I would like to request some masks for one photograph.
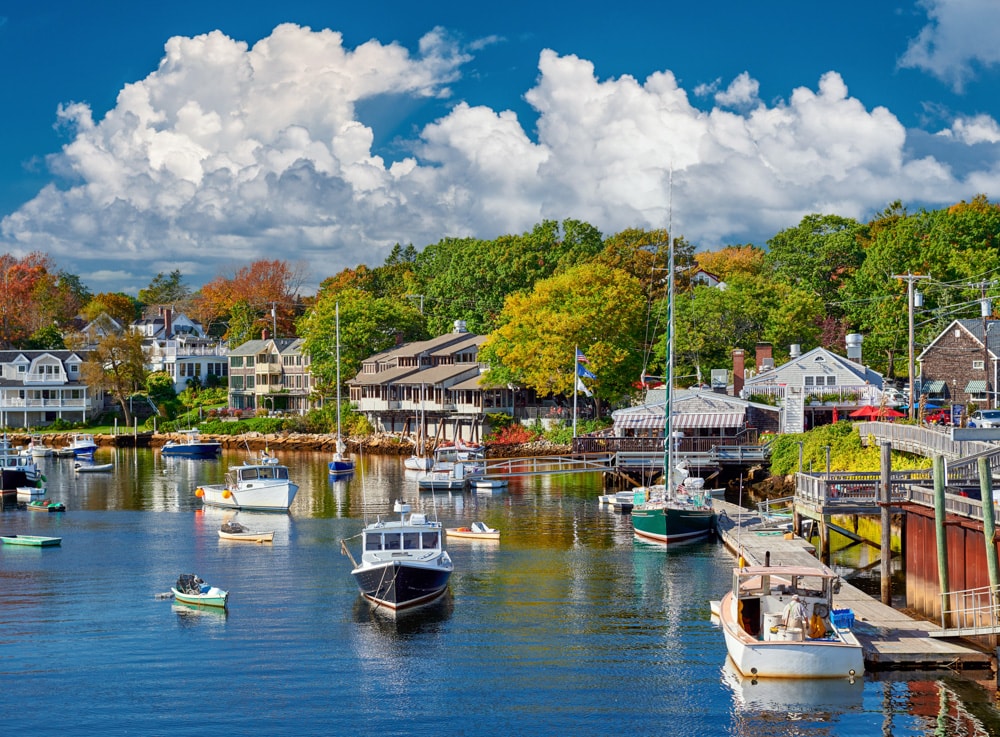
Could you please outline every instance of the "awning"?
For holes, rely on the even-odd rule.
[[[675,429],[736,428],[744,425],[745,412],[727,412],[725,413],[680,413],[674,416],[673,425]]]
[[[944,380],[934,380],[926,383],[923,387],[922,393],[931,394],[939,394],[944,391],[946,383]]]
[[[965,392],[971,394],[978,394],[985,393],[987,389],[985,380],[970,380],[965,388]]]
[[[624,413],[614,417],[614,424],[616,435],[620,429],[658,429],[663,430],[665,427],[665,415],[661,412],[659,413],[651,412],[641,413],[637,412],[629,413]]]

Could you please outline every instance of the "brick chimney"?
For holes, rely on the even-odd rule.
[[[261,336],[261,339],[265,341],[269,339],[270,337],[270,332],[267,328],[263,328]]]
[[[758,372],[775,368],[774,365],[772,350],[772,345],[769,343],[757,343],[755,348],[756,356],[756,368]]]
[[[172,336],[172,309],[168,307],[163,310],[164,324],[164,338],[169,340]]]
[[[732,353],[733,365],[733,396],[739,397],[744,386],[745,372],[745,357],[743,349],[734,349]]]

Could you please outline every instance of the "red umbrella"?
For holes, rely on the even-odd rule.
[[[850,417],[862,419],[889,418],[895,418],[907,416],[905,414],[892,408],[885,407],[881,408],[873,405],[864,405],[850,414]]]

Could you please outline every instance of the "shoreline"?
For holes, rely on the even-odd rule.
[[[285,432],[270,434],[250,432],[236,435],[201,434],[202,439],[219,442],[224,449],[247,448],[253,451],[268,449],[277,450],[324,452],[334,453],[336,449],[336,435]],[[414,439],[406,436],[383,433],[364,438],[344,438],[349,452],[382,455],[408,456],[418,451]],[[184,439],[183,433],[123,432],[116,434],[93,434],[98,447],[145,447],[157,449],[170,440]],[[551,443],[546,440],[523,444],[485,446],[486,458],[503,458],[567,454],[571,452],[571,446]],[[67,447],[74,435],[87,433],[87,429],[67,432],[40,434],[46,444],[56,450]],[[13,446],[25,448],[30,442],[33,434],[8,432],[5,436]],[[433,453],[433,445],[428,444],[425,449],[426,454]]]

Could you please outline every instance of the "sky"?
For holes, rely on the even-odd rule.
[[[813,212],[868,220],[898,200],[909,210],[936,209],[981,195],[1000,200],[1000,7],[998,0],[844,0],[839,3],[651,2],[374,2],[358,4],[306,0],[143,3],[56,1],[0,5],[0,62],[4,71],[5,108],[0,114],[0,254],[47,253],[58,269],[77,275],[92,291],[136,293],[158,274],[179,270],[191,289],[261,259],[282,259],[304,270],[303,293],[347,267],[380,265],[396,243],[422,248],[448,237],[490,238],[529,231],[543,220],[581,219],[609,236],[627,228],[669,228],[702,250],[766,241]]]

